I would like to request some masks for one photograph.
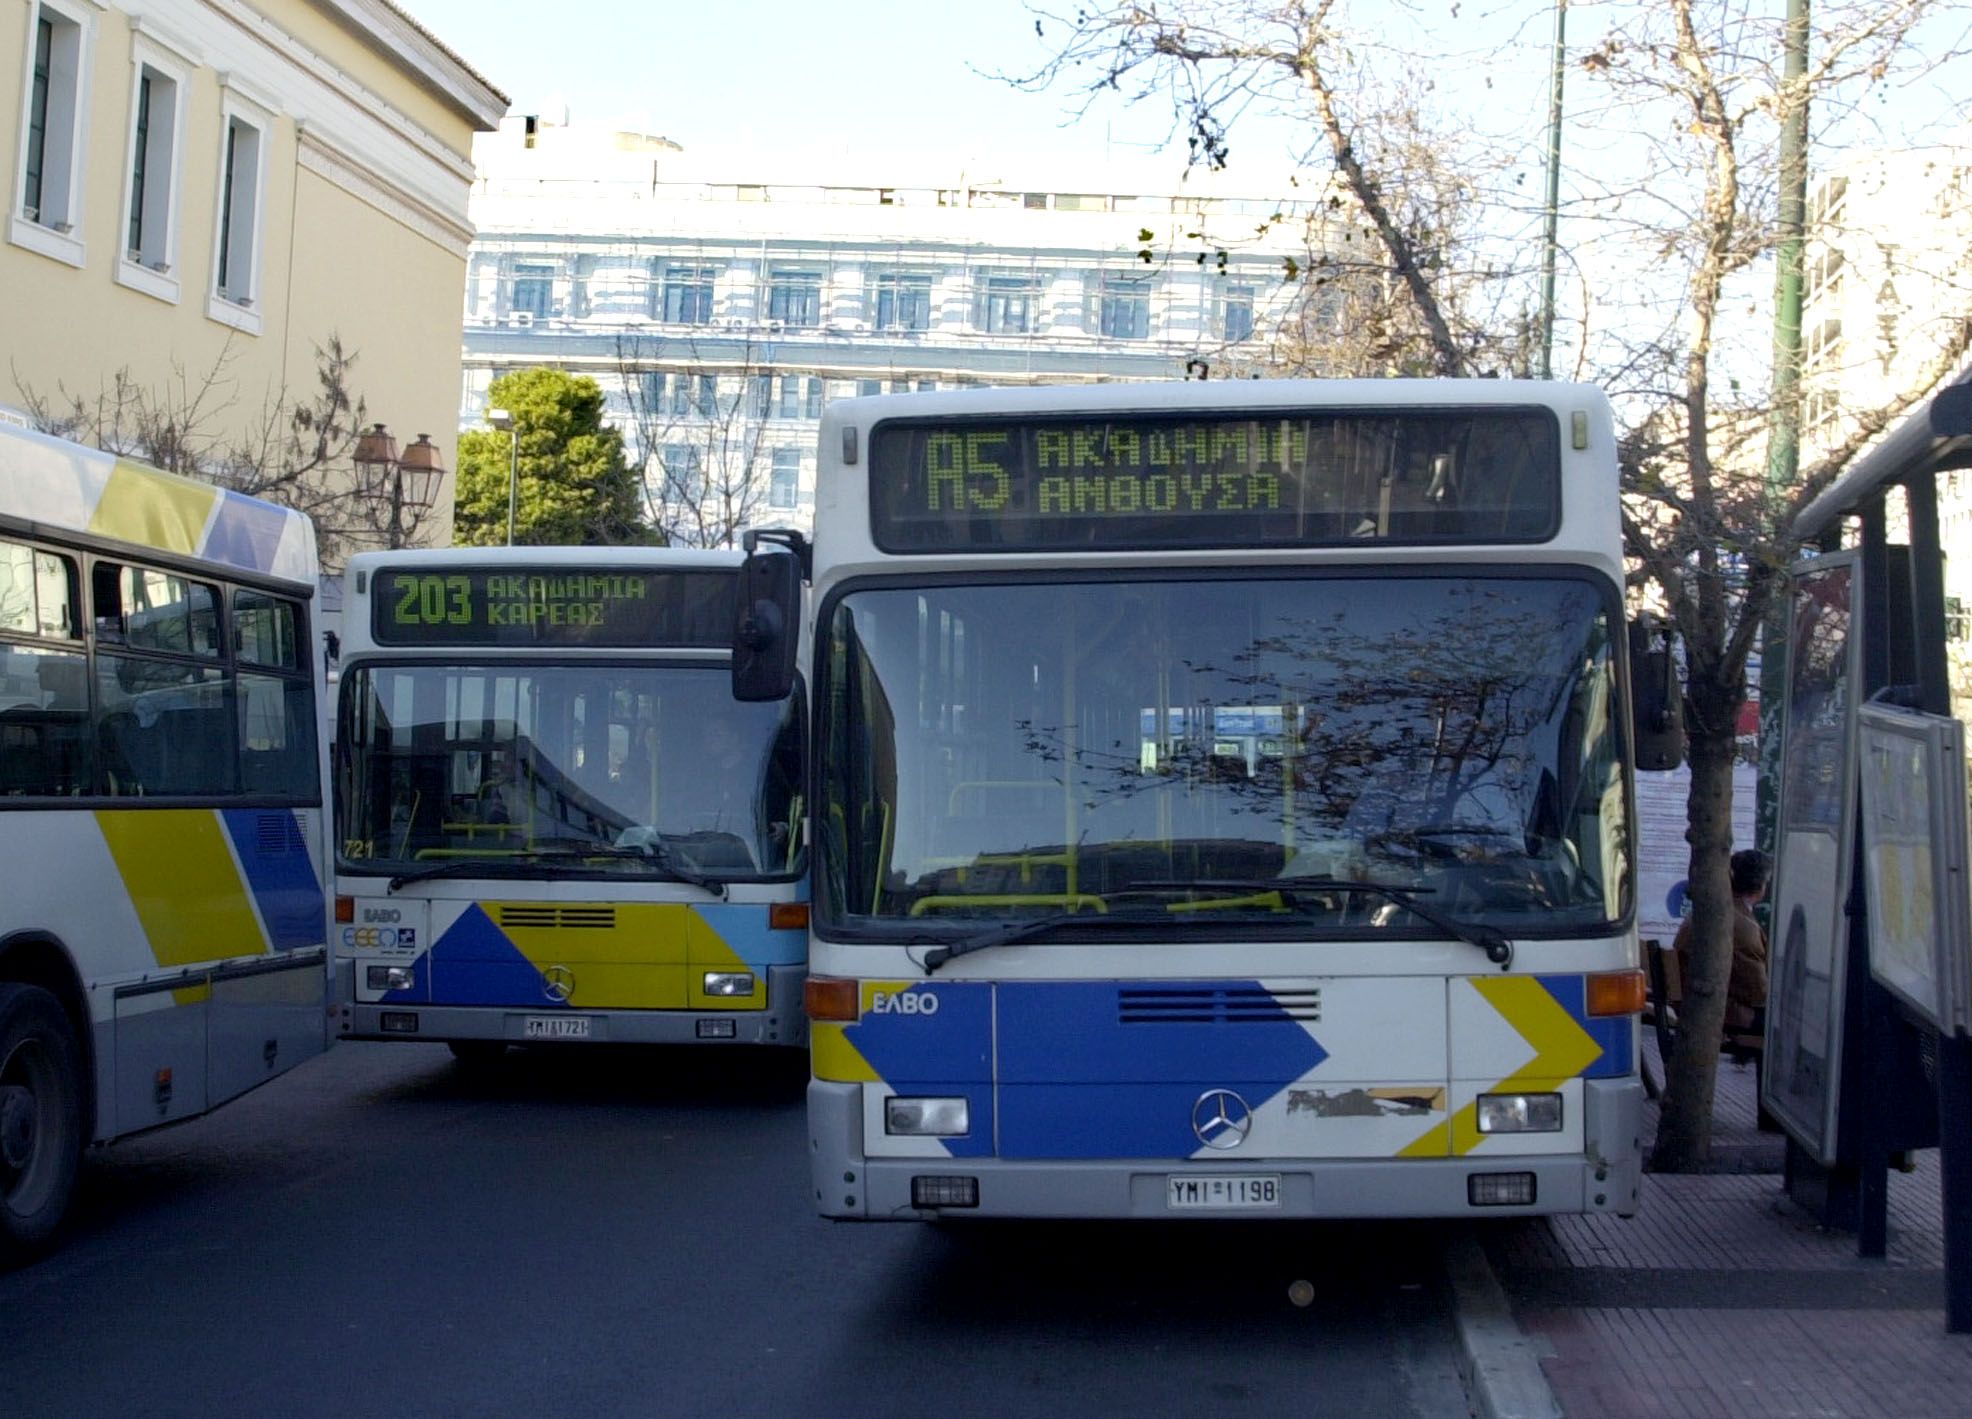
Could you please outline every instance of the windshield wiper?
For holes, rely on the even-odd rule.
[[[1417,896],[1429,891],[1370,881],[1310,877],[1306,878],[1203,879],[1195,881],[1165,880],[1134,882],[1129,890],[1173,890],[1275,892],[1290,898],[1300,894],[1342,893],[1379,896],[1453,937],[1479,948],[1504,971],[1510,967],[1515,952],[1511,942],[1499,929],[1482,923],[1466,921],[1421,903]]]
[[[1034,938],[1061,926],[1164,924],[1174,920],[1169,912],[1134,910],[1119,912],[1057,912],[1033,918],[1005,923],[957,939],[937,938],[939,943],[926,952],[921,965],[927,976],[957,957]]]
[[[510,876],[546,862],[577,864],[587,860],[604,859],[634,860],[648,865],[665,877],[698,887],[722,899],[728,895],[725,882],[671,862],[661,847],[619,847],[603,844],[532,849],[498,858],[462,858],[396,875],[390,879],[387,890],[393,892],[410,883],[448,876]]]
[[[653,862],[660,872],[680,881],[700,888],[722,899],[728,897],[728,887],[724,880],[678,863],[666,842],[659,840],[642,848],[621,848],[614,851],[630,855],[643,855]]]

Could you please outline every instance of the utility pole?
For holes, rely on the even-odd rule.
[[[1565,67],[1565,29],[1567,0],[1556,0],[1547,153],[1545,231],[1542,265],[1542,295],[1540,317],[1540,356],[1538,378],[1551,379],[1551,355],[1555,306],[1561,132]]]
[[[1802,267],[1806,211],[1808,106],[1805,88],[1809,41],[1809,0],[1789,0],[1784,31],[1783,97],[1785,114],[1781,135],[1772,390],[1773,406],[1766,478],[1767,523],[1771,530],[1798,475],[1803,286]],[[1786,607],[1784,597],[1770,614],[1762,640],[1759,719],[1760,740],[1755,842],[1771,857],[1777,846],[1777,801],[1780,766],[1780,722],[1786,682]]]

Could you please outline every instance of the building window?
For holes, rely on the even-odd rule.
[[[806,381],[806,398],[804,412],[806,418],[817,419],[821,416],[824,396],[824,381],[819,377],[809,377]]]
[[[876,278],[874,325],[881,330],[923,331],[929,329],[931,317],[931,276],[887,271]]]
[[[883,392],[883,383],[881,379],[872,379],[866,378],[857,380],[857,396],[864,397],[878,395]]]
[[[660,371],[644,371],[639,376],[639,388],[638,401],[641,411],[647,415],[660,412],[664,405],[667,375]]]
[[[769,506],[776,509],[793,509],[797,504],[801,451],[797,448],[779,448],[774,450],[768,496]]]
[[[181,91],[178,79],[150,63],[139,62],[137,69],[130,148],[130,180],[126,200],[126,230],[125,253],[128,261],[148,271],[167,274],[172,266],[179,97]]]
[[[1255,288],[1250,285],[1235,285],[1225,288],[1221,303],[1221,336],[1228,342],[1235,343],[1249,340],[1253,336]]]
[[[772,404],[772,375],[761,374],[752,376],[749,383],[749,416],[755,419],[764,419],[769,415]]]
[[[26,222],[66,237],[79,225],[82,192],[81,153],[86,96],[87,13],[44,2],[34,7],[25,74],[27,101],[19,163],[20,182],[15,210]],[[62,251],[64,258],[80,261],[80,251]]]
[[[692,405],[690,377],[682,372],[671,376],[670,387],[670,401],[668,411],[672,416],[684,416],[690,414]]]
[[[1142,339],[1148,337],[1150,279],[1145,277],[1128,277],[1106,274],[1101,278],[1098,314],[1100,335],[1115,339]]]
[[[984,332],[994,334],[1026,334],[1034,332],[1039,301],[1038,281],[1034,276],[1023,275],[990,275],[985,278],[977,324]]]
[[[714,290],[717,274],[717,267],[704,265],[671,265],[666,268],[662,284],[660,318],[666,322],[699,325],[708,324],[712,319]]]
[[[221,299],[239,307],[252,306],[257,289],[261,218],[263,131],[261,126],[236,112],[227,113],[223,130],[215,294]]]
[[[774,268],[770,273],[768,318],[791,326],[812,327],[821,324],[821,275],[818,271],[788,268]]]
[[[1972,615],[1968,615],[1966,604],[1963,598],[1948,595],[1945,599],[1945,635],[1948,642],[1962,643],[1972,638]]]
[[[704,488],[703,472],[699,448],[694,445],[673,444],[664,446],[659,453],[667,479],[666,502],[695,502],[703,496]]]
[[[702,417],[712,419],[718,416],[719,408],[718,376],[709,374],[702,374],[697,377],[697,396],[695,410]]]
[[[511,308],[512,312],[528,314],[536,319],[546,319],[552,314],[555,267],[551,264],[517,263],[513,269]]]
[[[778,411],[779,416],[783,418],[799,418],[802,413],[802,381],[800,377],[786,374],[781,381],[781,394]]]

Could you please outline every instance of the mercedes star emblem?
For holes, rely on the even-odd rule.
[[[1213,1089],[1201,1095],[1192,1109],[1192,1127],[1197,1138],[1207,1147],[1219,1150],[1228,1150],[1240,1147],[1250,1132],[1253,1120],[1251,1108],[1238,1093],[1224,1089]]]
[[[549,999],[558,1003],[565,1003],[571,998],[575,985],[575,978],[573,972],[563,965],[555,964],[543,970],[543,992]]]

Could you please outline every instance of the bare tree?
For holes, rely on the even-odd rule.
[[[616,337],[617,377],[643,463],[647,520],[672,546],[733,547],[739,530],[758,521],[768,506],[771,450],[766,440],[766,422],[772,411],[774,374],[749,339],[737,339],[734,349],[710,352],[696,338],[672,339],[628,333]]]
[[[1851,0],[1819,6],[1806,77],[1782,78],[1781,17],[1671,0],[1620,8],[1580,67],[1604,87],[1598,102],[1606,132],[1635,137],[1623,160],[1581,177],[1576,212],[1594,231],[1592,256],[1576,253],[1576,271],[1608,270],[1606,282],[1583,278],[1577,374],[1608,386],[1627,427],[1621,448],[1625,541],[1640,580],[1654,582],[1685,649],[1692,781],[1688,818],[1694,943],[1683,1024],[1695,1040],[1720,1036],[1730,958],[1731,767],[1749,657],[1796,547],[1796,519],[1857,452],[1964,358],[1972,331],[1966,308],[1955,312],[1899,390],[1849,419],[1843,433],[1781,493],[1769,494],[1760,447],[1777,418],[1795,419],[1762,395],[1770,310],[1763,291],[1777,242],[1778,132],[1805,105],[1851,106],[1861,93],[1958,56],[1913,53],[1911,31],[1941,5],[1930,0]],[[1376,349],[1404,348],[1409,372],[1468,375],[1524,369],[1528,269],[1497,254],[1528,229],[1529,203],[1481,179],[1499,169],[1496,152],[1442,141],[1478,122],[1409,120],[1381,76],[1402,59],[1383,45],[1387,5],[1352,28],[1341,0],[1168,0],[1155,6],[1116,3],[1042,21],[1068,37],[1036,82],[1071,81],[1086,94],[1167,95],[1175,104],[1198,159],[1225,162],[1231,118],[1257,104],[1306,119],[1316,136],[1309,158],[1371,233],[1389,304]],[[1708,1157],[1717,1053],[1693,1048],[1675,1056],[1653,1160],[1660,1169],[1696,1168]],[[1367,359],[1340,373],[1386,373],[1390,362]],[[1438,171],[1407,164],[1420,153],[1446,155]],[[1289,344],[1280,363],[1307,368],[1306,355]]]
[[[271,391],[257,408],[242,413],[239,380],[231,369],[238,355],[229,339],[209,369],[195,373],[176,361],[168,379],[146,386],[123,366],[93,395],[79,394],[58,383],[51,396],[14,377],[27,413],[37,429],[301,511],[314,521],[324,567],[338,567],[352,551],[389,543],[393,518],[391,472],[362,468],[354,462],[355,443],[366,422],[364,400],[352,388],[351,373],[357,357],[334,333],[316,351],[316,387],[311,397],[295,397],[285,386]],[[406,545],[414,543],[431,510],[407,507],[398,502],[397,530]]]

